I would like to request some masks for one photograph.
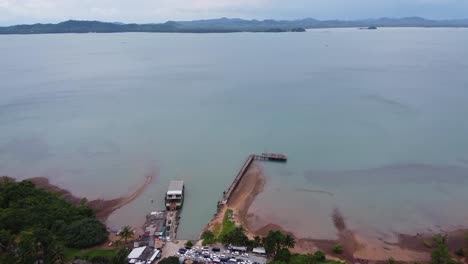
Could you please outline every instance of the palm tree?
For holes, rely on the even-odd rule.
[[[128,238],[129,239],[133,238],[134,232],[132,228],[129,226],[127,225],[123,227],[118,236],[125,241],[125,245],[127,245]]]
[[[285,247],[290,248],[294,248],[295,244],[295,240],[291,235],[287,234],[288,235],[284,236],[283,243],[282,243]]]

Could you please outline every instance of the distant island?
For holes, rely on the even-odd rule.
[[[247,20],[236,18],[227,18],[187,21],[170,21],[163,23],[142,24],[128,23],[130,24],[95,21],[88,21],[70,20],[54,24],[13,25],[13,26],[0,27],[0,34],[37,34],[60,33],[106,33],[129,32],[194,33],[216,33],[251,32],[303,32],[307,29],[320,28],[348,28],[353,27],[360,28],[375,29],[378,27],[468,27],[468,19],[438,20],[432,20],[419,17],[407,17],[405,18],[386,18],[355,20],[319,20],[310,18],[295,20]]]

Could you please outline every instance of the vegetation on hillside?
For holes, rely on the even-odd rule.
[[[35,187],[30,181],[19,182],[3,181],[0,185],[0,263],[33,263],[40,259],[47,263],[63,263],[66,247],[81,248],[86,248],[101,244],[106,241],[108,234],[104,225],[96,219],[93,211],[84,203],[77,205],[71,204],[55,194]]]
[[[352,21],[334,20],[318,20],[310,18],[295,20],[247,20],[235,18],[231,19],[226,18],[188,21],[169,21],[164,23],[136,24],[113,23],[96,21],[83,21],[71,20],[62,22],[55,24],[43,24],[17,25],[4,27],[0,27],[0,34],[33,34],[56,33],[84,33],[95,32],[99,33],[120,32],[167,32],[200,33],[247,32],[303,32],[309,28],[331,28],[354,27],[373,29],[380,27],[468,27],[468,19],[440,20],[430,20],[418,17],[409,17],[396,19],[388,18],[356,20]]]

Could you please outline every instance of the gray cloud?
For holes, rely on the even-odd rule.
[[[44,0],[0,0],[0,24],[4,25],[20,23],[47,22],[56,22],[71,19],[77,19],[115,21],[144,23],[149,22],[161,22],[169,20],[186,20],[207,18],[228,17],[255,18],[261,19],[270,18],[283,18],[288,19],[310,17],[322,19],[352,19],[387,16],[391,17],[414,16],[423,16],[429,18],[462,18],[468,16],[468,0],[321,0],[179,0]]]

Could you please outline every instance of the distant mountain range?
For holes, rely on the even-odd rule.
[[[58,33],[89,33],[93,32],[100,33],[127,32],[169,32],[192,33],[216,33],[239,32],[282,32],[295,31],[300,32],[306,29],[318,28],[369,27],[468,27],[468,19],[448,20],[431,20],[418,17],[407,17],[405,18],[384,18],[344,21],[346,20],[318,20],[311,18],[295,20],[247,20],[235,18],[231,19],[227,18],[187,21],[169,21],[165,23],[149,24],[135,24],[115,23],[95,21],[85,21],[71,20],[55,24],[43,24],[17,25],[4,27],[0,27],[0,34],[35,34]]]

